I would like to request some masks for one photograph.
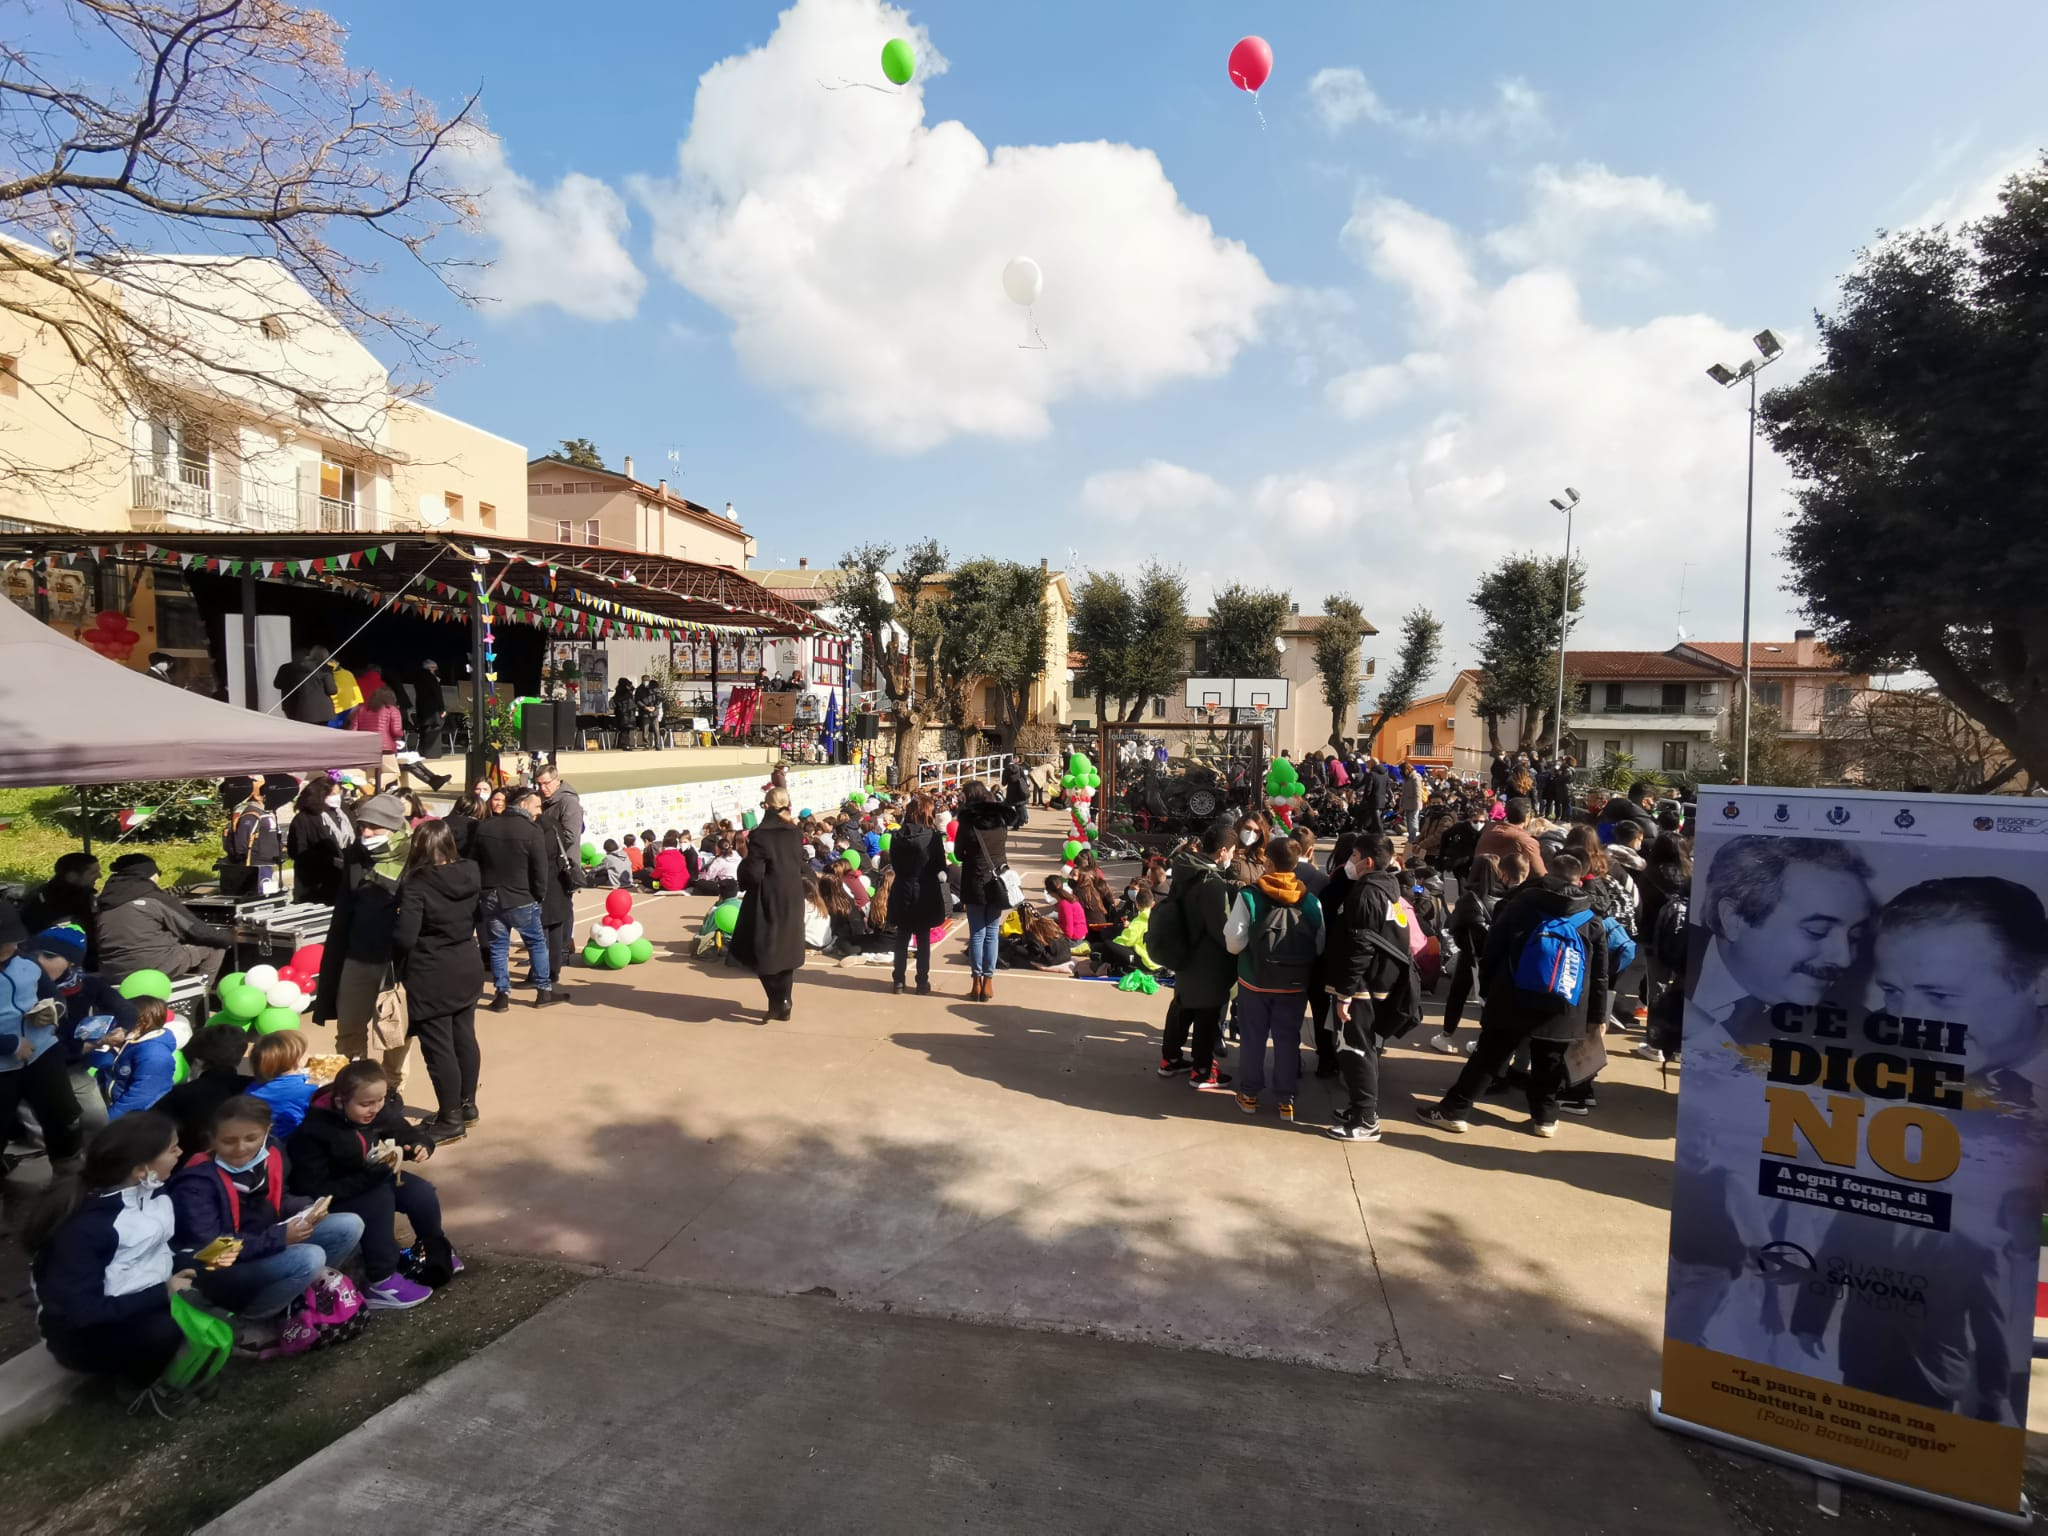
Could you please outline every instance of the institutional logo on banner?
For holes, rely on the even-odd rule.
[[[1839,1469],[2007,1512],[2020,1507],[2048,1113],[2048,850],[1975,800],[1736,789],[1703,791],[1695,864],[1693,959],[1688,968],[1662,1388],[1664,1414]]]

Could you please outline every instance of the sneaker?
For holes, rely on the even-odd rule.
[[[1560,1100],[1557,1106],[1560,1112],[1582,1118],[1587,1117],[1593,1109],[1597,1107],[1597,1100],[1590,1096],[1582,1100]]]
[[[502,1013],[510,1010],[511,1000],[509,993],[501,991],[495,994],[488,1005],[488,1010],[495,1013]]]
[[[1237,1105],[1241,1112],[1247,1115],[1255,1115],[1259,1108],[1259,1100],[1257,1096],[1240,1092],[1235,1095]]]
[[[1466,1134],[1470,1129],[1469,1122],[1461,1118],[1448,1114],[1438,1105],[1425,1105],[1418,1108],[1418,1117],[1423,1121],[1453,1134]]]
[[[1292,1123],[1295,1119],[1295,1106],[1293,1101],[1281,1100],[1278,1105],[1278,1114],[1282,1121]]]
[[[1205,1072],[1191,1072],[1189,1080],[1190,1087],[1198,1091],[1223,1092],[1229,1091],[1232,1078],[1230,1074],[1224,1073],[1213,1066]]]
[[[1443,1054],[1462,1057],[1471,1055],[1475,1042],[1465,1041],[1449,1033],[1439,1032],[1432,1035],[1426,1043],[1428,1049]]]
[[[1632,1019],[1638,1023],[1646,1021],[1648,1016],[1647,1008],[1639,1004],[1630,1010]]]
[[[1553,1139],[1557,1136],[1558,1126],[1556,1122],[1539,1122],[1531,1121],[1529,1129],[1535,1136],[1545,1139]]]
[[[373,1310],[407,1310],[431,1299],[432,1291],[413,1281],[400,1272],[394,1271],[391,1275],[380,1281],[366,1286],[364,1294],[367,1307]]]
[[[196,1400],[192,1393],[158,1382],[152,1382],[130,1403],[128,1412],[132,1415],[152,1414],[164,1420],[175,1420],[188,1414],[196,1405]]]
[[[1185,1073],[1191,1072],[1192,1064],[1187,1058],[1166,1057],[1162,1056],[1156,1074],[1162,1078],[1170,1078]]]
[[[1643,1044],[1636,1047],[1632,1053],[1634,1056],[1660,1064],[1666,1062],[1668,1058],[1663,1050],[1647,1044]]]
[[[1326,1128],[1325,1134],[1334,1139],[1364,1142],[1379,1142],[1383,1137],[1378,1121],[1353,1121],[1347,1118],[1341,1118]]]

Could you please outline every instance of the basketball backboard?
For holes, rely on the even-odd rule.
[[[1184,704],[1191,709],[1243,709],[1276,710],[1289,707],[1289,681],[1284,678],[1211,678],[1191,677],[1184,682]]]

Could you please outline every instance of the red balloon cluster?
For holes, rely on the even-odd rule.
[[[293,954],[288,965],[279,970],[280,979],[293,981],[309,996],[316,991],[324,952],[324,945],[305,945]]]
[[[96,616],[94,625],[80,633],[79,639],[100,655],[118,661],[127,661],[141,640],[140,634],[133,629],[125,615],[114,611],[101,611]]]

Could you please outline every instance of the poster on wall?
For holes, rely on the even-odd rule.
[[[1833,1475],[2019,1517],[2040,1236],[2048,1076],[2042,1009],[2048,998],[2048,803],[2028,800],[1703,787],[1695,849],[1659,1423],[1710,1432]]]

